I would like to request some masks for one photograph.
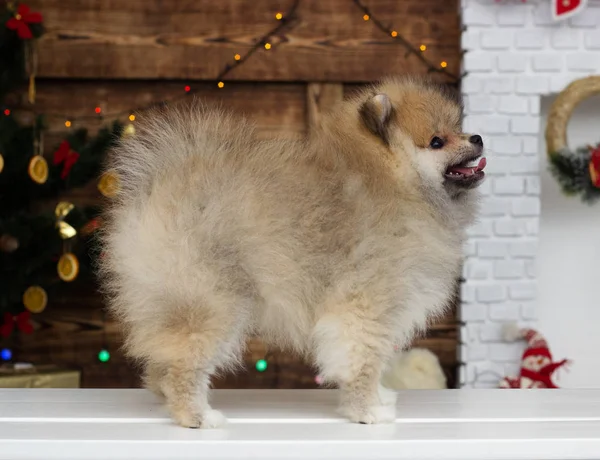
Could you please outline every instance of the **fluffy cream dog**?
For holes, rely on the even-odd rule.
[[[108,225],[102,238],[106,255],[101,270],[112,308],[126,329],[126,351],[144,365],[147,386],[165,397],[174,420],[185,427],[218,427],[226,420],[208,404],[209,377],[219,370],[230,369],[239,363],[248,335],[259,334],[267,343],[293,350],[312,360],[325,380],[339,385],[341,411],[352,421],[364,423],[391,422],[395,417],[395,395],[379,386],[379,379],[397,344],[403,346],[447,305],[460,272],[465,229],[476,215],[476,187],[483,177],[482,137],[461,133],[461,105],[453,96],[433,84],[415,78],[390,79],[337,106],[310,137],[300,141],[258,140],[251,122],[200,106],[152,114],[135,136],[122,142],[108,164],[121,178],[121,190],[108,212]]]

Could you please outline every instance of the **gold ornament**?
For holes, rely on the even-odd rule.
[[[4,160],[2,155],[0,153],[0,173],[1,173],[4,167]]]
[[[116,173],[112,171],[108,171],[101,176],[99,180],[98,186],[98,190],[106,197],[111,198],[115,196],[118,192],[119,188],[119,179]]]
[[[135,127],[132,123],[129,123],[124,129],[122,133],[122,137],[127,138],[125,137],[130,137],[134,136],[136,132]]]
[[[69,224],[64,221],[65,217],[74,209],[74,204],[67,202],[59,202],[55,209],[55,215],[57,220],[56,225],[59,231],[59,235],[60,235],[62,239],[68,239],[74,237],[77,233],[76,229]]]
[[[45,309],[47,305],[48,297],[46,291],[41,287],[36,285],[34,286],[30,286],[24,293],[22,299],[24,305],[30,312],[35,313],[40,313]]]
[[[57,271],[59,276],[61,280],[68,282],[75,280],[79,272],[79,263],[77,257],[72,253],[64,253],[60,258],[57,265]]]
[[[39,184],[45,183],[48,177],[48,166],[47,162],[43,156],[39,155],[34,155],[29,162],[28,173],[33,181]]]

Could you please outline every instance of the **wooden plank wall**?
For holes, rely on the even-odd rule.
[[[261,36],[276,25],[275,12],[286,12],[294,0],[171,0],[30,0],[30,6],[44,15],[47,32],[39,44],[38,92],[35,110],[49,115],[45,145],[49,154],[66,133],[65,120],[74,120],[71,129],[84,126],[93,132],[112,119],[110,114],[122,111],[121,120],[126,121],[130,109],[181,96],[185,85],[191,85],[195,96],[210,102],[221,103],[255,119],[261,136],[302,137],[335,102],[361,85],[390,74],[425,74],[426,68],[415,58],[406,56],[403,48],[365,19],[352,0],[300,0],[295,19],[271,40],[272,49],[259,48],[253,57],[226,76],[224,89],[217,89],[215,78],[237,52],[243,56]],[[36,317],[37,332],[32,337],[21,337],[16,349],[19,360],[41,363],[51,362],[82,369],[84,387],[129,387],[139,385],[136,371],[118,350],[121,338],[117,325],[104,319],[102,298],[97,294],[93,282],[81,278],[58,298],[52,298],[45,312]],[[446,61],[450,72],[458,73],[460,66],[458,0],[364,0],[373,13],[412,44],[427,46],[426,57],[435,63]],[[252,340],[247,357],[249,372],[221,378],[216,387],[278,388],[308,388],[315,387],[313,370],[293,357],[273,350],[267,371],[259,375],[251,366],[267,352],[259,341]],[[432,349],[440,358],[452,387],[455,383],[458,341],[455,304],[448,316],[433,326],[426,337],[415,343]],[[93,184],[70,193],[68,198],[76,204],[97,203],[101,198]],[[107,364],[98,363],[95,355],[106,342],[113,356]],[[99,106],[105,116],[94,117],[94,107]],[[24,92],[20,104],[26,109]],[[75,117],[91,116],[83,122]],[[27,110],[19,114],[27,120]]]

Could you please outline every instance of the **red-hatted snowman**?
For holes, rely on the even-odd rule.
[[[587,4],[587,0],[551,0],[552,15],[555,20],[560,20],[565,19],[574,15],[580,12],[584,9]],[[500,2],[505,0],[495,0],[496,2]],[[520,0],[525,4],[526,0]]]
[[[552,379],[552,374],[559,368],[567,364],[568,360],[564,360],[554,363],[547,343],[544,337],[535,330],[527,328],[520,329],[514,324],[510,324],[505,327],[504,333],[506,340],[511,341],[519,339],[524,339],[527,343],[527,347],[522,356],[520,375],[516,377],[504,377],[499,384],[500,388],[558,388],[554,383]]]

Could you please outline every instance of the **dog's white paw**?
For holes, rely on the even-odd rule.
[[[226,425],[227,421],[226,417],[218,410],[210,409],[203,414],[202,422],[201,423],[200,428],[207,429],[211,429],[220,428]]]
[[[384,387],[380,384],[378,388],[378,392],[380,403],[384,406],[395,406],[397,399],[397,392],[390,389]]]
[[[370,407],[363,411],[357,411],[352,408],[346,407],[339,408],[339,412],[351,421],[355,423],[368,424],[393,423],[396,418],[396,414],[395,405],[382,405]]]
[[[210,429],[219,428],[227,424],[227,420],[223,414],[220,411],[209,409],[199,414],[195,414],[187,410],[172,410],[173,419],[180,425],[187,428],[195,428]]]

